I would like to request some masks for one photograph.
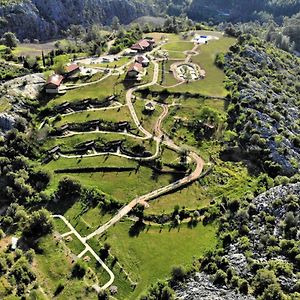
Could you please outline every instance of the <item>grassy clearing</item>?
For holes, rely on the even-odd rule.
[[[18,56],[41,56],[43,50],[44,54],[46,54],[55,49],[55,43],[58,41],[54,41],[50,42],[37,44],[31,43],[26,44],[24,43],[19,44],[16,49],[13,50],[13,53]]]
[[[68,226],[60,219],[54,218],[56,219],[53,219],[54,226],[54,230],[58,232],[59,234],[63,234],[69,232],[70,230]]]
[[[90,67],[100,67],[113,68],[117,68],[122,66],[128,63],[134,59],[127,57],[121,57],[119,60],[108,63],[106,62],[94,64],[90,64],[86,65],[85,63],[85,66]]]
[[[211,225],[205,227],[200,223],[196,228],[191,229],[184,225],[177,229],[170,229],[166,226],[161,229],[157,226],[152,226],[141,233],[136,237],[129,237],[129,229],[132,224],[128,220],[109,229],[106,235],[100,240],[102,243],[107,242],[112,246],[111,251],[113,255],[117,257],[120,263],[130,275],[131,279],[139,283],[134,291],[130,290],[124,291],[127,295],[126,299],[137,299],[145,290],[149,285],[155,282],[159,279],[163,279],[169,277],[170,271],[172,266],[182,264],[186,266],[191,265],[194,256],[199,256],[208,250],[213,249],[216,244],[216,227]],[[120,297],[117,296],[118,299],[124,299]],[[94,244],[98,243],[95,240]]]
[[[155,33],[145,34],[145,36],[152,36],[156,43],[158,43],[163,40],[166,39],[167,39],[169,43],[178,42],[183,40],[182,36],[178,34],[167,33],[157,32],[153,32]]]
[[[65,151],[74,150],[75,146],[79,145],[79,144],[91,141],[101,141],[105,143],[112,141],[123,140],[125,147],[131,147],[139,144],[143,146],[148,150],[155,153],[155,144],[153,143],[150,144],[150,141],[136,139],[136,138],[126,136],[114,133],[86,133],[84,134],[76,135],[68,137],[60,138],[48,138],[43,144],[43,149],[46,150],[58,145]]]
[[[236,41],[234,38],[224,37],[219,40],[214,40],[205,45],[200,45],[198,49],[199,55],[192,57],[192,62],[198,64],[206,71],[206,75],[205,79],[178,86],[173,88],[169,88],[169,92],[180,92],[184,93],[187,92],[219,97],[223,97],[226,96],[227,92],[224,87],[224,82],[225,76],[224,72],[215,65],[215,58],[218,53],[223,52],[227,52],[230,46],[234,44]],[[150,88],[157,91],[161,91],[162,88],[155,86]]]
[[[134,105],[137,115],[143,126],[143,127],[151,133],[155,132],[154,131],[155,125],[158,118],[161,114],[162,113],[162,109],[160,106],[156,105],[155,107],[155,111],[151,114],[145,114],[144,111],[145,104],[148,102],[141,99],[137,99],[136,101],[135,99]]]
[[[181,41],[179,42],[174,42],[168,43],[162,46],[163,51],[164,50],[171,51],[177,51],[182,52],[192,50],[194,46],[194,43],[186,41]]]
[[[118,108],[114,109],[100,110],[92,110],[81,112],[76,113],[68,115],[63,115],[61,120],[59,122],[55,123],[55,127],[60,127],[65,124],[76,123],[81,123],[102,119],[102,120],[114,122],[127,121],[129,122],[132,121],[130,112],[127,106]]]
[[[63,214],[71,223],[78,232],[83,236],[85,236],[93,232],[102,225],[111,219],[112,215],[104,213],[99,206],[88,208],[81,202],[76,202]]]
[[[179,61],[172,61],[170,60],[166,62],[165,65],[164,69],[163,70],[162,63],[160,63],[160,76],[159,78],[163,79],[164,77],[163,83],[162,81],[162,86],[171,86],[179,83],[174,76],[173,72],[171,70],[171,65]],[[164,70],[164,76],[163,78],[162,73]]]
[[[175,206],[184,207],[191,210],[196,209],[200,209],[209,206],[210,201],[212,200],[211,196],[206,193],[205,188],[196,182],[189,186],[185,188],[174,193],[163,196],[150,202],[150,207],[144,212],[149,215],[155,214],[153,215],[169,214],[173,212]]]
[[[109,172],[105,173],[103,172],[91,173],[69,174],[56,174],[53,179],[48,189],[48,192],[54,191],[57,186],[60,179],[67,176],[81,182],[84,186],[97,188],[108,194],[122,202],[126,203],[138,196],[142,195],[159,188],[165,186],[174,181],[173,175],[155,175],[152,170],[146,167],[142,166],[137,171],[117,172]],[[65,165],[66,160],[61,159],[57,161],[49,163],[46,167],[50,170],[54,168],[54,163],[60,169],[65,168],[66,164]],[[120,166],[127,166],[123,162]],[[114,156],[113,160],[117,158]],[[95,158],[91,159],[95,161]],[[70,166],[74,168],[74,165]]]
[[[115,76],[109,76],[109,77],[98,83],[72,90],[68,91],[64,96],[58,96],[48,103],[49,107],[52,107],[63,103],[67,101],[72,102],[79,101],[84,99],[93,98],[102,99],[110,96],[114,94],[121,94],[124,90],[123,82],[124,76],[120,76],[120,79]]]
[[[40,254],[36,254],[36,258],[34,262],[34,270],[37,275],[38,280],[48,299],[53,299],[55,291],[59,282],[64,282],[64,289],[59,295],[57,299],[63,300],[72,299],[97,299],[97,294],[91,289],[89,292],[86,288],[86,284],[84,280],[79,280],[71,277],[72,265],[73,265],[71,256],[67,254],[67,250],[62,242],[56,243],[52,236],[49,236],[42,239],[39,244],[44,253]]]
[[[186,56],[183,52],[175,51],[168,51],[168,58],[171,60],[185,60]]]

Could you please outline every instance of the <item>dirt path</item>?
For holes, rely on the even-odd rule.
[[[94,257],[103,267],[108,273],[110,275],[110,279],[104,286],[100,287],[96,284],[93,286],[98,292],[109,287],[114,281],[114,275],[112,272],[99,257],[95,252],[87,243],[88,240],[107,231],[112,226],[120,221],[125,216],[138,204],[148,206],[148,201],[149,201],[167,193],[172,192],[197,180],[201,175],[203,171],[204,163],[203,159],[196,153],[188,150],[188,155],[192,161],[195,161],[196,167],[194,171],[187,176],[168,185],[136,198],[119,210],[119,212],[110,220],[92,233],[85,237],[81,237],[80,235],[73,227],[63,216],[58,215],[52,216],[58,218],[64,221],[71,231],[82,243],[85,246],[85,250],[80,254],[81,256],[88,252],[90,252]],[[126,102],[137,128],[144,134],[146,139],[152,138],[157,142],[156,154],[150,158],[154,159],[160,155],[160,145],[163,144],[172,149],[178,152],[187,151],[185,148],[177,146],[162,130],[162,123],[167,116],[169,111],[167,105],[161,104],[163,111],[159,117],[155,125],[155,137],[142,126],[136,112],[132,101],[135,92],[141,89],[157,84],[159,75],[159,66],[152,56],[154,68],[153,80],[149,83],[132,88],[127,91],[126,98]],[[137,160],[142,160],[138,157],[130,157],[117,153],[112,154],[130,159]],[[101,155],[110,155],[113,153],[98,153],[90,155],[85,155],[91,157]],[[66,158],[79,158],[83,157],[80,155],[78,156],[70,156]],[[149,54],[151,57],[151,52]]]
[[[92,233],[85,238],[86,241],[92,238],[97,235],[99,235],[106,231],[112,226],[121,220],[125,216],[138,204],[145,205],[148,201],[175,190],[193,182],[198,179],[201,175],[203,170],[204,164],[203,159],[194,152],[190,152],[188,155],[192,160],[196,162],[196,168],[191,174],[184,178],[166,186],[134,199],[127,205],[120,210],[112,219]],[[127,91],[126,98],[126,102],[129,108],[136,126],[147,136],[152,136],[141,124],[137,116],[134,106],[132,102],[134,92],[143,88],[148,87],[157,83],[158,79],[159,71],[159,66],[157,62],[153,60],[154,66],[154,73],[152,82],[131,89]],[[182,151],[186,150],[178,146],[168,137],[164,133],[161,128],[163,120],[165,119],[168,114],[168,105],[163,105],[163,111],[156,123],[155,128],[155,135],[157,135],[153,138],[157,141],[162,141],[163,144],[176,151]]]

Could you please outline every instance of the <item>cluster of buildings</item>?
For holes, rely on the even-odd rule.
[[[70,64],[65,67],[64,75],[58,74],[54,74],[50,76],[49,77],[45,85],[45,89],[46,93],[51,94],[58,94],[60,90],[60,88],[62,84],[64,79],[72,76],[81,71],[78,65],[76,64]]]
[[[142,76],[144,73],[144,68],[148,67],[150,62],[148,58],[143,53],[150,51],[154,48],[155,44],[155,42],[153,38],[146,38],[141,40],[135,44],[131,46],[131,51],[133,51],[137,54],[135,58],[135,62],[129,67],[127,74],[128,77],[133,79],[140,80]]]

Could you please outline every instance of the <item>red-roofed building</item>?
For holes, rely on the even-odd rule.
[[[152,39],[142,39],[131,47],[132,50],[135,50],[139,52],[151,51],[152,50],[155,43],[156,42]]]
[[[135,78],[143,72],[143,66],[139,63],[135,62],[137,63],[132,64],[129,68],[127,74],[128,77]]]
[[[150,66],[149,65],[150,61],[149,60],[146,56],[142,55],[138,55],[137,57],[136,55],[135,61],[139,63],[144,67]]]
[[[80,69],[78,65],[79,64],[72,63],[74,64],[70,64],[65,67],[65,76],[69,77],[70,76],[71,76],[80,71]]]
[[[58,74],[54,74],[49,77],[45,85],[45,87],[46,93],[53,94],[59,93],[59,89],[61,85],[64,78],[63,76]]]

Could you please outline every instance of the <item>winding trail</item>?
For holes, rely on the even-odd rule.
[[[157,84],[159,75],[159,65],[151,55],[152,51],[148,54],[151,58],[154,65],[154,69],[153,80],[149,83],[134,87],[128,90],[126,94],[126,103],[129,109],[135,124],[140,131],[145,135],[145,139],[153,138],[157,142],[156,152],[153,156],[148,158],[132,157],[117,153],[97,153],[89,155],[85,155],[84,157],[91,157],[99,155],[115,155],[134,160],[152,160],[160,156],[160,145],[162,144],[178,152],[186,152],[192,161],[196,162],[196,166],[193,172],[187,176],[168,185],[141,196],[134,199],[128,204],[119,210],[117,214],[110,220],[92,233],[85,237],[82,237],[66,219],[66,218],[60,215],[54,215],[53,218],[60,218],[67,225],[70,230],[67,234],[73,233],[81,242],[85,246],[85,250],[78,255],[82,256],[89,251],[94,257],[108,273],[110,277],[110,279],[104,286],[100,287],[96,284],[93,286],[95,290],[99,292],[109,287],[114,281],[115,277],[113,273],[105,264],[95,252],[88,244],[87,241],[98,235],[100,235],[106,231],[112,226],[118,222],[132,210],[138,204],[148,206],[148,201],[154,199],[167,193],[172,192],[197,180],[202,174],[204,166],[204,161],[197,153],[176,145],[162,130],[162,124],[169,112],[167,104],[159,104],[164,110],[157,120],[154,130],[156,136],[154,136],[143,127],[140,122],[132,102],[133,98],[135,98],[134,93],[139,90]],[[70,158],[81,158],[81,155],[75,156],[60,156]]]
[[[92,233],[83,239],[86,241],[92,238],[97,235],[101,234],[107,230],[112,226],[118,222],[132,210],[136,205],[140,204],[145,205],[148,201],[170,192],[178,189],[197,180],[201,175],[203,170],[204,164],[203,159],[194,152],[190,152],[188,155],[192,160],[196,162],[196,168],[191,174],[186,177],[164,187],[160,188],[145,195],[138,197],[134,199],[128,204],[119,211],[112,219]],[[159,66],[157,62],[153,60],[154,68],[154,73],[152,82],[132,88],[127,91],[126,98],[126,102],[129,108],[136,126],[145,134],[145,136],[151,137],[153,135],[145,129],[141,124],[137,116],[134,106],[132,102],[134,92],[143,88],[148,87],[157,83],[158,79],[159,71]],[[162,113],[158,119],[155,125],[155,132],[156,136],[154,138],[159,144],[159,140],[163,144],[176,151],[186,151],[186,149],[180,147],[175,144],[161,129],[162,123],[168,114],[168,105],[162,105],[163,109]]]

